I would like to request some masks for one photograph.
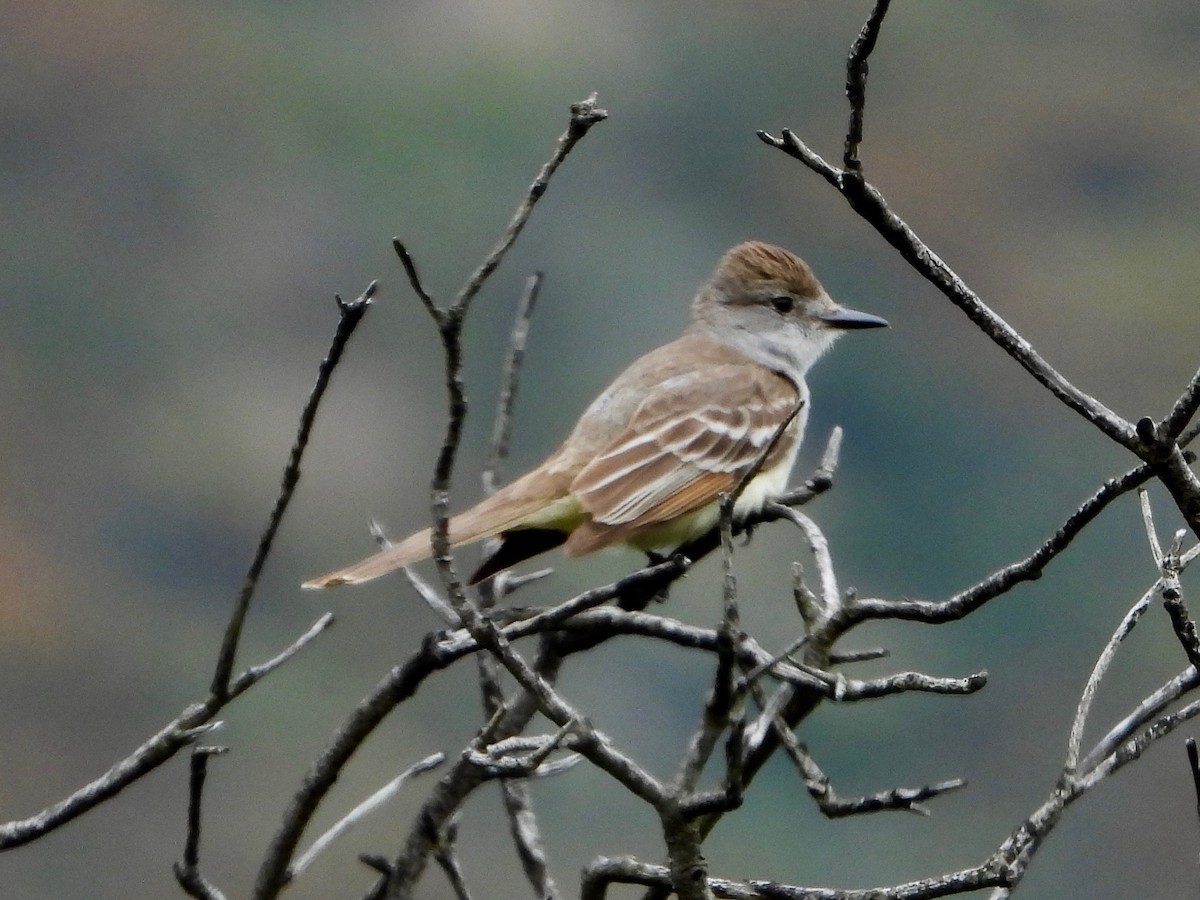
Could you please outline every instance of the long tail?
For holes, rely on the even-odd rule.
[[[578,514],[577,501],[567,495],[563,479],[552,477],[536,469],[463,513],[452,518],[449,524],[450,545],[455,548],[520,528],[552,528],[562,523],[562,530],[570,531]],[[390,547],[352,565],[307,581],[301,586],[305,589],[318,589],[366,582],[431,557],[430,529],[426,528]]]
[[[394,545],[352,565],[304,582],[302,588],[312,590],[347,584],[357,584],[369,581],[429,557],[431,553],[430,538],[430,529],[426,528],[408,537]]]

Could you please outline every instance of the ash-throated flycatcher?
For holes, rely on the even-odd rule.
[[[807,370],[844,330],[887,326],[883,318],[841,307],[830,298],[805,262],[781,248],[751,241],[730,249],[692,303],[692,321],[680,338],[634,361],[587,409],[563,445],[534,470],[449,521],[449,541],[455,547],[498,535],[504,543],[472,578],[472,584],[561,543],[570,557],[623,543],[644,551],[672,550],[702,536],[718,523],[720,495],[734,489],[746,471],[754,466],[786,418],[800,408],[734,506],[734,518],[743,518],[783,492],[803,435],[808,412]],[[305,588],[319,588],[367,581],[431,556],[430,532],[427,528],[358,563],[307,582]]]

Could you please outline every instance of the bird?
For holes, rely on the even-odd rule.
[[[680,337],[638,358],[590,404],[564,442],[537,467],[448,521],[448,538],[452,548],[499,537],[500,546],[468,582],[474,585],[524,560],[560,545],[569,558],[622,544],[649,553],[668,553],[707,533],[718,524],[721,498],[758,466],[733,505],[733,518],[740,522],[783,492],[803,437],[811,398],[804,376],[844,331],[888,326],[883,318],[839,305],[826,292],[808,264],[788,250],[759,241],[747,241],[729,249],[691,303],[691,320]],[[426,528],[359,562],[304,582],[306,590],[367,582],[431,556],[431,530]]]

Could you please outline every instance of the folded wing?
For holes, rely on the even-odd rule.
[[[720,495],[735,488],[744,473],[757,463],[778,429],[799,404],[800,393],[791,381],[763,367],[751,365],[709,366],[703,375],[693,371],[667,381],[645,400],[624,431],[575,477],[570,489],[589,518],[569,537],[566,551],[575,556],[619,542],[716,502]],[[789,428],[771,449],[762,467],[767,471],[794,454],[799,428]]]

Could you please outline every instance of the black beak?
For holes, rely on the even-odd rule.
[[[819,319],[831,327],[848,330],[853,329],[861,329],[881,327],[888,327],[889,323],[884,319],[875,315],[842,307],[834,311],[822,314]]]

